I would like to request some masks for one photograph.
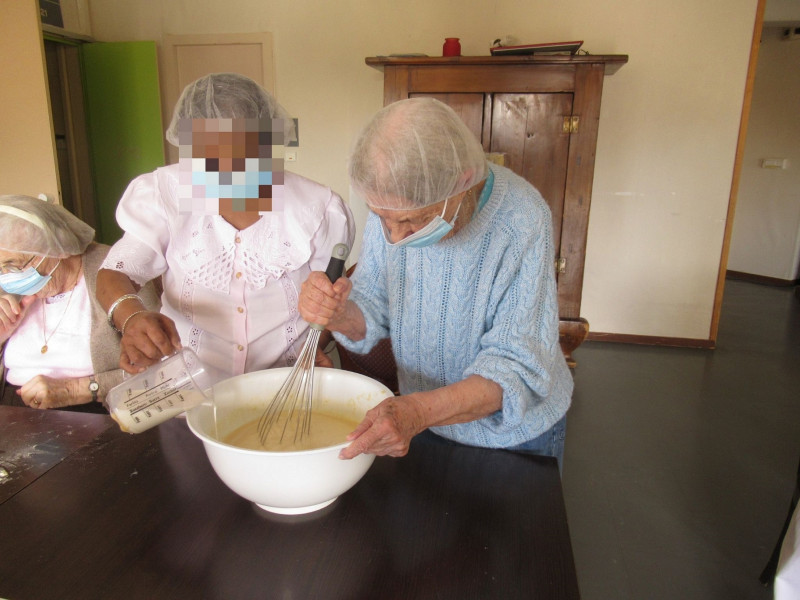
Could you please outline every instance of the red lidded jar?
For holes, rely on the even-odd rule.
[[[459,38],[449,37],[451,38],[445,38],[445,41],[443,45],[443,56],[447,57],[450,56],[461,56],[461,47],[460,43]]]

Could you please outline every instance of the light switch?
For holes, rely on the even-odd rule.
[[[761,167],[767,169],[786,169],[786,158],[764,158],[761,162]]]

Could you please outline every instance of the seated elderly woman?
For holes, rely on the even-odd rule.
[[[110,247],[93,242],[95,230],[60,206],[26,196],[0,196],[0,331],[4,368],[2,404],[25,405],[35,408],[68,408],[89,412],[104,412],[103,401],[108,390],[121,381],[123,373],[117,366],[119,354],[119,336],[109,324],[104,310],[95,299],[96,273]],[[144,303],[155,309],[159,303],[151,284],[139,293]]]
[[[332,285],[322,273],[313,273],[302,288],[299,306],[303,319],[326,326],[347,350],[365,354],[382,338],[390,337],[397,364],[400,396],[388,398],[370,412],[350,437],[352,443],[339,454],[344,459],[363,453],[404,456],[413,437],[421,433],[429,439],[528,452],[562,458],[566,415],[574,385],[559,344],[558,313],[551,217],[545,201],[534,187],[508,169],[487,163],[480,144],[451,108],[431,98],[417,98],[395,102],[377,113],[358,138],[348,170],[353,191],[362,197],[369,209],[361,253],[352,281],[342,278]]]
[[[354,232],[350,210],[331,189],[283,169],[283,146],[294,133],[293,121],[272,96],[252,80],[236,73],[210,74],[186,86],[177,104],[166,138],[180,149],[180,162],[138,177],[129,186],[118,205],[116,218],[125,235],[111,249],[99,273],[98,298],[104,307],[118,306],[113,317],[118,326],[128,321],[121,343],[120,367],[133,374],[183,345],[193,349],[204,364],[227,376],[278,366],[292,365],[298,357],[309,328],[296,311],[300,286],[312,270],[324,269],[336,243],[352,244]],[[159,276],[163,276],[162,313],[144,310],[134,294],[138,284]]]

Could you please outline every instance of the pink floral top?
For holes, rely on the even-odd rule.
[[[174,321],[184,346],[192,348],[204,362],[231,376],[275,366],[293,365],[307,333],[308,325],[300,318],[297,308],[299,288],[312,270],[325,270],[334,244],[342,243],[352,246],[354,231],[352,214],[341,198],[330,189],[293,173],[285,172],[284,211],[263,214],[258,222],[240,231],[218,215],[178,212],[178,165],[171,165],[138,177],[132,181],[119,203],[116,218],[125,235],[111,249],[102,267],[123,272],[139,285],[163,275],[162,313]]]

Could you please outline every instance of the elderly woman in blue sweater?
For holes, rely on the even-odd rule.
[[[556,457],[561,465],[567,411],[574,383],[559,345],[558,314],[551,217],[545,201],[534,187],[505,168],[487,163],[479,143],[451,108],[431,98],[416,98],[395,102],[377,113],[358,138],[350,162],[349,173],[353,192],[365,201],[370,210],[363,236],[362,250],[352,282],[344,277],[331,285],[323,273],[313,272],[301,289],[299,309],[304,320],[325,325],[346,349],[365,354],[381,339],[390,336],[397,365],[400,396],[388,398],[370,412],[349,438],[352,443],[339,454],[346,459],[362,453],[401,456],[407,452],[412,438],[426,430],[452,441],[475,446],[508,449]]]

